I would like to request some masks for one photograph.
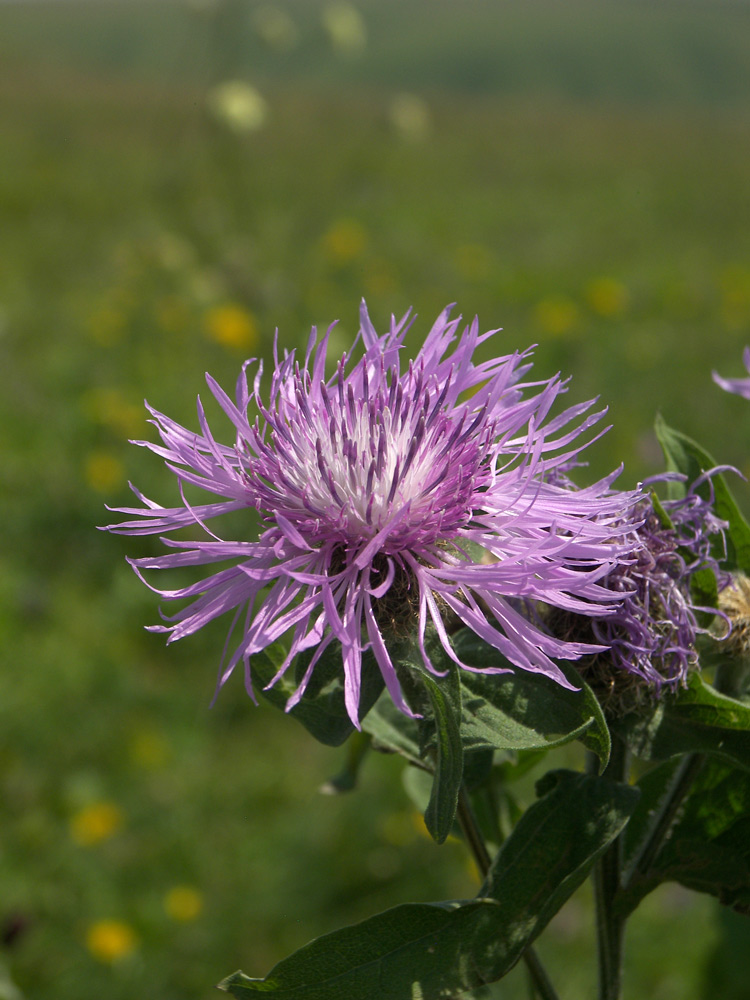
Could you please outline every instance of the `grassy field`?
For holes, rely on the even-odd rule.
[[[448,300],[487,327],[502,327],[491,348],[503,352],[535,344],[538,375],[571,374],[570,400],[601,396],[614,428],[592,451],[592,477],[624,461],[623,486],[660,469],[651,426],[656,409],[724,460],[749,470],[750,415],[741,401],[712,387],[710,371],[741,375],[741,349],[750,339],[750,5],[726,3],[435,3],[428,19],[419,0],[363,4],[348,26],[318,3],[68,3],[0,4],[0,352],[5,543],[0,552],[0,629],[5,656],[0,682],[0,887],[0,999],[15,1000],[4,967],[25,998],[179,1000],[213,996],[212,984],[239,966],[256,976],[309,938],[401,901],[471,896],[477,881],[457,842],[437,849],[421,830],[394,759],[371,759],[353,796],[324,797],[317,788],[341,766],[341,753],[323,748],[267,705],[251,706],[237,677],[209,711],[223,628],[169,649],[141,627],[158,619],[155,601],[126,568],[123,556],[156,551],[156,541],[120,540],[94,530],[110,519],[102,504],[128,504],[127,479],[166,504],[176,498],[171,475],[126,439],[149,435],[141,400],[192,426],[205,370],[230,389],[245,356],[269,354],[275,327],[283,347],[303,343],[311,324],[340,320],[336,342],[343,348],[356,329],[358,302],[364,294],[376,323],[415,307],[415,344]],[[630,995],[669,1000],[713,997],[702,977],[719,934],[713,903],[668,886],[649,899],[631,927],[628,975]],[[589,899],[583,891],[555,921],[539,945],[565,997],[591,996]],[[215,85],[238,78],[252,86],[237,116]],[[517,969],[495,993],[503,999],[525,996],[524,975]]]

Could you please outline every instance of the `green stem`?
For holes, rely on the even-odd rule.
[[[745,655],[735,657],[731,659],[727,657],[717,668],[714,676],[713,685],[716,690],[723,694],[736,699],[741,699],[746,688],[748,674],[750,670],[750,657]]]
[[[462,785],[459,791],[457,810],[457,818],[467,844],[476,863],[478,869],[483,879],[487,876],[491,865],[491,858],[478,825],[465,787]]]
[[[636,855],[631,859],[622,879],[622,889],[626,891],[636,879],[647,876],[672,827],[678,811],[685,797],[689,791],[704,761],[703,754],[692,753],[684,756],[674,774],[669,792],[652,818],[650,829]]]
[[[647,876],[672,827],[679,809],[690,790],[705,760],[705,755],[697,753],[689,753],[683,757],[674,773],[669,791],[665,796],[661,805],[652,818],[649,831],[636,855],[631,859],[622,880],[622,889],[628,889],[636,879]],[[721,693],[736,698],[741,692],[744,677],[742,664],[728,662],[718,667],[714,680],[714,687]]]
[[[459,793],[457,811],[457,818],[467,844],[483,878],[487,876],[491,866],[491,858],[476,820],[467,792],[462,784]],[[542,964],[533,948],[529,946],[525,951],[523,956],[535,990],[540,1000],[560,1000]]]
[[[619,836],[607,849],[595,864],[593,874],[596,920],[599,978],[599,1000],[620,1000],[625,919],[615,911],[614,900],[621,887],[622,853],[622,840]],[[602,777],[618,782],[627,782],[629,767],[629,754],[623,742],[613,737],[612,749],[609,762]],[[595,758],[590,763],[590,769],[596,771],[599,761]]]

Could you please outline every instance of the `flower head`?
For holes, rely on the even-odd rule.
[[[722,536],[727,524],[714,514],[712,496],[704,497],[699,491],[719,469],[698,478],[680,499],[656,501],[653,494],[644,496],[628,513],[636,546],[630,559],[617,564],[606,577],[604,585],[623,596],[622,602],[610,617],[590,621],[590,631],[596,639],[611,650],[587,662],[583,673],[608,707],[614,711],[632,709],[647,691],[652,696],[685,685],[689,671],[697,665],[696,636],[707,630],[698,623],[699,612],[716,613],[716,608],[697,606],[691,594],[693,577],[701,570],[709,569],[715,573],[720,589],[728,582],[728,575],[722,572],[712,552],[714,536]],[[660,481],[685,479],[677,474],[667,474],[645,481],[647,486]]]
[[[719,594],[719,609],[725,618],[724,627],[720,632],[717,628],[717,637],[721,643],[721,647],[732,657],[750,662],[750,579],[742,571],[736,571],[728,575],[728,581]]]
[[[287,707],[297,704],[321,655],[333,642],[341,646],[347,712],[357,726],[363,650],[371,649],[395,704],[410,715],[388,647],[392,622],[410,625],[427,669],[440,674],[426,652],[425,631],[433,625],[446,654],[462,667],[448,637],[446,618],[468,627],[520,669],[544,673],[562,685],[571,686],[551,657],[576,658],[603,646],[558,640],[520,613],[520,605],[541,601],[577,614],[606,616],[622,598],[601,582],[633,544],[629,511],[639,495],[613,491],[614,473],[585,490],[555,482],[555,470],[572,467],[585,445],[580,436],[600,419],[588,403],[572,406],[551,419],[548,412],[566,385],[558,376],[542,382],[522,382],[530,367],[527,351],[475,363],[474,351],[498,331],[480,334],[476,320],[462,330],[448,308],[440,315],[415,359],[405,364],[402,355],[409,314],[378,336],[363,303],[360,318],[361,356],[344,355],[331,378],[324,375],[329,330],[319,344],[313,328],[302,366],[293,351],[275,359],[268,404],[262,400],[260,363],[250,391],[244,366],[233,402],[209,375],[208,386],[235,428],[232,446],[216,442],[198,399],[199,433],[191,432],[149,407],[163,444],[138,442],[164,458],[181,483],[182,504],[168,509],[136,493],[144,506],[119,510],[137,518],[109,528],[123,534],[161,533],[198,525],[206,535],[199,541],[164,539],[169,554],[131,560],[136,571],[229,564],[183,589],[156,591],[169,600],[188,599],[188,604],[153,630],[169,632],[171,641],[193,633],[221,614],[233,610],[240,637],[220,670],[219,687],[243,660],[247,690],[253,696],[249,658],[286,635],[289,651],[270,687],[286,672],[298,652],[314,649],[308,669]],[[265,528],[257,539],[223,540],[206,527],[209,518],[250,507],[260,512]],[[184,485],[200,487],[218,499],[194,506],[185,496]]]
[[[726,379],[713,372],[712,375],[714,382],[726,391],[740,395],[746,399],[750,399],[750,378],[730,379]],[[748,372],[750,375],[750,347],[746,347],[743,352],[743,361]]]

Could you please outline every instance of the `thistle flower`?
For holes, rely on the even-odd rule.
[[[637,543],[629,562],[620,562],[608,575],[603,584],[624,597],[614,614],[606,618],[590,621],[591,633],[596,640],[611,648],[609,652],[588,661],[584,674],[611,711],[630,710],[646,695],[652,697],[685,685],[689,671],[697,665],[696,636],[707,631],[698,624],[699,612],[717,613],[715,608],[698,606],[691,595],[691,584],[696,573],[707,568],[714,572],[720,589],[728,582],[728,574],[721,571],[712,551],[713,535],[722,536],[727,525],[713,511],[713,495],[705,498],[698,492],[719,469],[699,477],[689,488],[683,498],[657,502],[652,495],[643,496],[631,509],[627,516],[632,525],[632,536]],[[675,473],[650,478],[643,485],[686,478]]]
[[[189,604],[151,630],[169,632],[169,642],[191,634],[225,612],[235,611],[230,636],[240,621],[239,638],[220,669],[217,691],[241,660],[251,698],[250,658],[286,635],[289,652],[269,687],[286,672],[298,652],[316,650],[287,708],[300,701],[319,657],[333,643],[340,644],[347,712],[357,726],[363,650],[371,648],[395,705],[410,715],[389,650],[391,623],[396,618],[414,634],[427,670],[440,674],[426,652],[425,631],[432,624],[448,657],[467,669],[452,649],[445,618],[468,627],[520,669],[543,673],[565,687],[571,686],[551,657],[574,659],[604,647],[554,638],[521,614],[518,606],[539,601],[580,615],[607,616],[622,598],[601,582],[633,546],[631,509],[640,494],[614,492],[615,472],[589,488],[576,489],[553,482],[555,470],[571,468],[586,445],[580,438],[604,413],[590,413],[592,402],[576,405],[550,419],[549,410],[567,384],[557,376],[541,382],[524,382],[530,350],[475,363],[474,350],[499,331],[480,334],[476,319],[459,334],[460,319],[441,312],[414,361],[402,363],[403,340],[410,325],[409,312],[382,337],[375,332],[363,302],[360,315],[361,356],[344,355],[331,378],[324,376],[329,330],[319,344],[313,327],[303,366],[292,351],[280,359],[275,348],[269,404],[262,402],[260,363],[250,391],[244,365],[233,402],[208,374],[208,386],[235,428],[233,445],[216,442],[198,398],[199,434],[190,431],[149,407],[163,443],[137,442],[163,458],[180,482],[182,505],[167,509],[135,492],[144,507],[118,509],[134,517],[108,530],[131,535],[162,533],[197,525],[206,534],[202,541],[163,539],[170,553],[131,560],[136,571],[229,564],[195,583],[176,590],[154,590],[168,600],[187,599]],[[265,526],[258,539],[222,540],[205,525],[210,518],[247,507],[259,511]],[[213,503],[191,504],[183,486],[197,486],[218,498]],[[252,401],[258,413],[253,421],[247,410]]]
[[[726,379],[713,372],[712,375],[714,382],[726,391],[740,395],[746,399],[750,399],[750,378],[732,379]],[[750,347],[746,347],[743,352],[743,361],[748,372],[750,375]]]

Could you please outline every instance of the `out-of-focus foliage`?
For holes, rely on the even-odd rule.
[[[660,467],[651,427],[655,411],[746,470],[750,425],[738,421],[737,401],[709,385],[711,368],[738,375],[741,347],[750,340],[750,233],[748,229],[750,6],[742,4],[434,3],[428,25],[417,0],[340,4],[239,2],[96,4],[71,2],[0,4],[0,331],[4,533],[0,610],[0,935],[8,944],[0,959],[26,997],[167,1000],[211,995],[210,984],[238,965],[258,976],[310,938],[403,902],[473,895],[476,881],[457,844],[432,845],[402,789],[396,760],[366,759],[353,797],[323,798],[316,789],[341,767],[341,752],[319,747],[294,720],[250,703],[237,682],[209,710],[224,628],[169,649],[141,627],[158,619],[153,599],[132,578],[123,558],[159,543],[98,535],[93,526],[109,520],[102,503],[128,503],[127,478],[164,503],[174,500],[172,479],[125,440],[149,435],[142,399],[190,425],[205,369],[229,386],[247,354],[268,355],[276,325],[282,347],[304,343],[310,325],[340,319],[341,348],[351,339],[362,294],[377,324],[413,305],[425,321],[451,300],[486,326],[502,325],[508,351],[538,342],[537,368],[573,374],[570,401],[601,394],[615,427],[594,450],[593,475],[624,459],[628,484]],[[716,936],[706,899],[685,910],[682,890],[667,886],[646,900],[630,935],[628,982],[634,994],[697,999],[700,965]],[[590,941],[589,900],[578,893],[547,931],[539,950],[571,997],[592,991],[576,948]],[[522,973],[503,981],[503,996],[523,995]]]

